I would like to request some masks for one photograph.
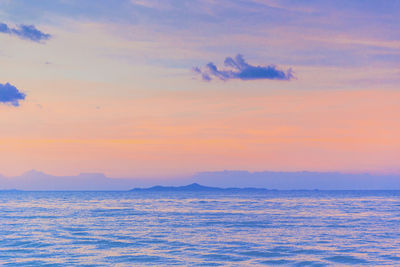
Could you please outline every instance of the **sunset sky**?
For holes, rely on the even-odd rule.
[[[173,177],[189,175],[201,171],[238,170],[261,171],[325,171],[387,173],[400,173],[400,0],[325,0],[202,0],[179,1],[169,0],[0,0],[0,174],[11,176],[35,169],[57,175],[71,175],[83,172],[102,172],[112,177]]]

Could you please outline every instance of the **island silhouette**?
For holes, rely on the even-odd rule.
[[[145,188],[134,188],[129,191],[161,192],[174,192],[178,191],[191,192],[207,192],[211,191],[216,192],[221,191],[219,192],[235,191],[235,192],[239,191],[243,191],[250,192],[248,191],[256,192],[260,192],[271,191],[265,188],[255,188],[251,187],[239,188],[234,187],[228,188],[212,187],[201,185],[197,183],[193,183],[188,185],[182,186],[163,186],[159,185],[151,187]]]

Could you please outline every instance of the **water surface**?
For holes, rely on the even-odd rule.
[[[162,193],[140,192],[0,192],[0,265],[38,266],[42,265],[63,266],[85,265],[114,266],[152,265],[199,266],[255,266],[270,265],[299,266],[400,265],[400,191],[272,191],[265,193],[203,193],[167,192]]]

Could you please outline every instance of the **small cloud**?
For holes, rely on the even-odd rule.
[[[254,66],[247,63],[244,59],[242,55],[238,54],[235,58],[227,57],[224,62],[226,69],[219,69],[214,63],[210,62],[202,69],[198,67],[194,67],[193,70],[196,73],[201,75],[204,81],[210,81],[214,78],[218,78],[225,81],[231,79],[251,80],[260,79],[290,80],[294,78],[292,68],[285,71],[278,69],[276,65],[260,66]]]
[[[18,36],[19,38],[28,40],[36,42],[39,42],[47,40],[51,38],[51,35],[49,34],[44,33],[36,28],[34,25],[25,25],[21,24],[16,28],[9,27],[8,25],[4,23],[0,23],[0,33],[1,33]]]
[[[25,99],[26,95],[18,90],[16,87],[8,83],[4,84],[0,84],[0,103],[6,104],[10,104],[14,106],[19,106],[19,101],[21,101]]]

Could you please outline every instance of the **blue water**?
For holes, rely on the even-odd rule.
[[[359,266],[400,265],[400,191],[352,192],[296,191],[288,192],[272,191],[267,193],[190,193],[86,192],[0,192],[0,265],[38,266],[42,265],[61,266],[92,265],[107,266],[142,266],[146,265],[163,266],[167,265],[186,266],[255,266],[268,265],[301,266],[354,265]]]

